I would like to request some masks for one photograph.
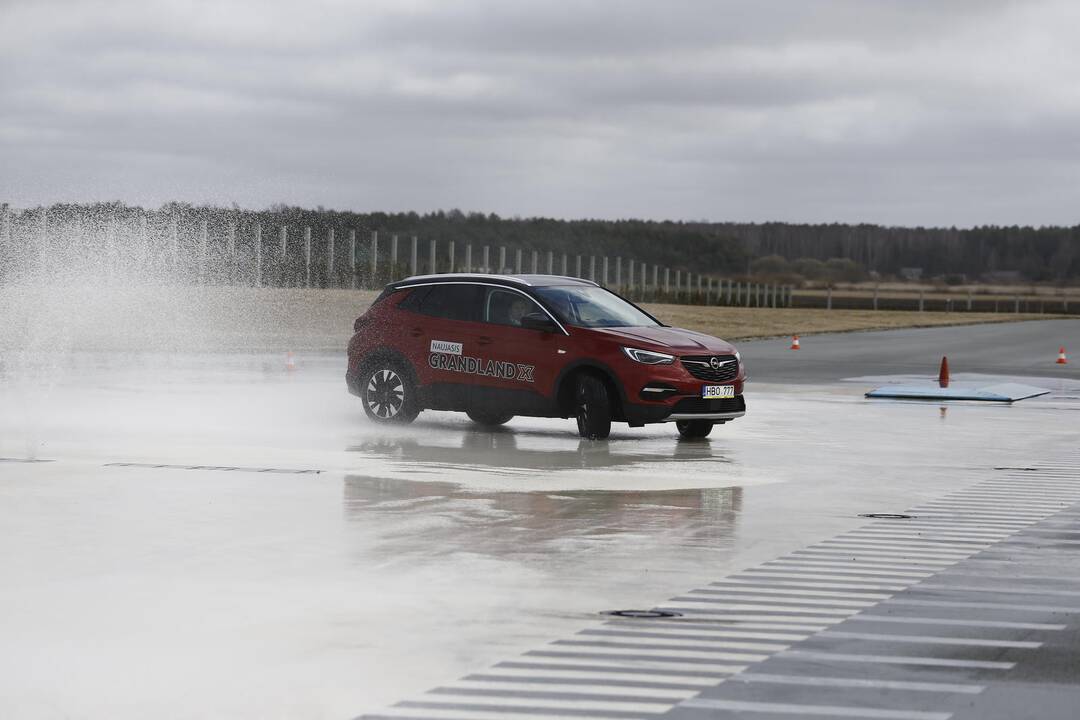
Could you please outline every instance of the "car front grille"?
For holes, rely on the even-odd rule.
[[[717,355],[683,356],[680,360],[689,373],[698,379],[713,382],[722,382],[734,380],[738,374],[738,361],[735,356],[730,355]],[[712,358],[716,358],[718,363],[722,363],[720,367],[715,370],[712,366]]]
[[[672,414],[698,413],[705,414],[716,413],[745,412],[746,406],[743,395],[728,399],[717,399],[685,398],[678,401],[672,410]]]

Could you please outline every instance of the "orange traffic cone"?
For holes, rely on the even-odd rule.
[[[792,339],[792,344],[790,347],[791,350],[800,350],[800,341],[798,335],[794,335]]]
[[[288,351],[286,356],[285,369],[288,371],[292,371],[296,369],[296,365],[292,351]]]
[[[1055,364],[1067,364],[1068,360],[1067,359],[1065,348],[1063,346],[1059,348],[1059,354]]]
[[[949,385],[950,378],[948,362],[946,356],[943,356],[940,367],[938,380],[940,388],[947,388]]]

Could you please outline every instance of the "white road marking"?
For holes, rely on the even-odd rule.
[[[630,667],[638,667],[669,668],[683,670],[699,670],[717,672],[737,672],[746,667],[745,662],[756,662],[768,656],[752,656],[755,660],[743,661],[741,665],[737,662],[715,662],[724,658],[713,656],[706,659],[681,656],[677,657],[668,653],[664,655],[651,655],[641,652],[630,654],[616,652],[612,653],[604,653],[593,650],[580,649],[575,651],[547,650],[533,650],[524,654],[529,658],[547,658],[558,659],[565,663],[572,662],[576,664],[580,663],[601,661],[606,664],[622,661]]]
[[[427,694],[442,695],[466,695],[473,691],[487,691],[523,693],[587,693],[591,695],[608,695],[613,702],[646,698],[654,698],[673,705],[680,700],[697,695],[701,689],[667,689],[643,687],[639,688],[607,685],[600,683],[579,684],[575,683],[531,683],[518,681],[508,681],[474,680],[462,679],[451,684],[430,690]],[[531,702],[530,698],[516,697],[503,697],[503,701],[518,702]],[[491,694],[486,697],[497,697]]]
[[[959,638],[932,636],[903,635],[879,633],[862,633],[830,630],[826,630],[817,635],[845,639],[875,641],[928,644],[1020,648],[1032,649],[1041,647],[1044,643],[1032,641],[1015,641],[974,638]]]
[[[1073,591],[1046,589],[1027,586],[994,587],[973,585],[954,585],[946,583],[935,582],[919,584],[919,590],[940,590],[1002,594],[1038,595],[1069,597],[1080,597],[1080,591]]]
[[[877,563],[861,563],[854,561],[829,561],[822,559],[805,558],[797,559],[771,561],[762,565],[766,570],[781,569],[787,572],[799,572],[808,574],[819,573],[825,571],[861,577],[888,578],[922,578],[934,575],[933,571],[924,568],[916,569],[904,569],[908,566],[892,566],[897,569],[888,569],[890,565]]]
[[[914,555],[896,551],[878,551],[859,548],[852,548],[845,552],[841,546],[829,549],[808,549],[795,552],[799,555],[817,559],[855,557],[864,562],[871,559],[894,562],[908,561],[905,564],[915,564]],[[919,556],[916,564],[928,566],[943,566],[950,565],[964,558],[935,558]]]
[[[725,581],[725,585],[733,584],[756,585],[772,587],[832,589],[843,590],[890,591],[898,591],[908,588],[910,583],[902,584],[882,584],[871,582],[864,583],[837,576],[821,575],[809,576],[790,573],[766,572],[731,576]]]
[[[848,688],[887,689],[930,692],[977,694],[984,690],[986,686],[969,684],[876,680],[860,678],[844,678],[813,676],[800,676],[756,673],[745,672],[731,677],[725,682],[757,682],[766,683]]]
[[[795,595],[801,597],[823,598],[880,599],[891,596],[887,594],[864,592],[847,592],[836,590],[827,590],[783,587],[776,584],[762,583],[712,583],[710,587],[692,590],[691,593],[719,594],[765,592],[771,595]]]
[[[661,638],[668,637],[694,639],[698,642],[707,642],[715,638],[721,638],[737,640],[757,640],[790,642],[798,642],[810,636],[806,633],[762,632],[731,630],[721,630],[704,634],[697,628],[664,627],[666,628],[625,626],[617,627],[606,625],[601,628],[592,628],[580,631],[580,635],[617,635],[631,637],[652,637]]]
[[[1000,603],[972,601],[953,601],[921,600],[902,598],[892,598],[883,602],[893,604],[927,607],[946,607],[959,608],[1016,610],[1021,611],[1044,612],[1080,613],[1080,607],[1069,607]]]
[[[844,662],[893,664],[990,669],[1011,669],[1017,663],[1011,662],[988,661],[944,658],[862,654],[836,653],[820,651],[788,650],[778,653],[778,656],[792,658]]]
[[[740,701],[709,698],[694,698],[680,703],[679,707],[688,707],[712,710],[728,710],[736,712],[754,712],[780,714],[791,714],[799,716],[823,716],[866,718],[873,720],[948,720],[952,714],[948,712],[939,712],[888,710],[847,706],[836,706]]]
[[[971,627],[1000,628],[1055,631],[1065,629],[1067,625],[1061,624],[1031,623],[1004,621],[978,620],[909,616],[877,615],[864,613],[850,617],[847,621],[864,622],[891,623],[926,625],[941,625]]]
[[[688,603],[726,604],[730,602],[743,603],[751,602],[774,603],[781,603],[789,605],[806,606],[813,608],[821,607],[828,608],[858,608],[871,606],[877,603],[877,599],[861,601],[857,600],[823,599],[818,600],[810,599],[779,597],[765,594],[760,595],[719,592],[706,595],[703,592],[701,598],[690,595],[673,598],[671,602]],[[724,597],[731,597],[730,601]]]

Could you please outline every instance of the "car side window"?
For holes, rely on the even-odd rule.
[[[483,313],[483,321],[496,324],[521,327],[521,318],[527,314],[536,312],[543,313],[542,309],[532,300],[521,293],[495,288],[488,288],[484,302]]]
[[[420,304],[430,290],[430,286],[421,286],[409,290],[406,296],[398,303],[397,307],[401,309],[413,312],[420,312]]]
[[[431,285],[429,290],[419,301],[418,312],[433,317],[463,321],[479,321],[484,290],[482,286],[466,284],[448,284]]]

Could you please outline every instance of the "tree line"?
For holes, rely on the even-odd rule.
[[[905,268],[921,268],[924,277],[962,274],[973,280],[988,274],[1016,274],[1020,280],[1063,283],[1080,279],[1080,226],[940,228],[894,227],[866,224],[724,223],[635,220],[524,218],[455,210],[428,212],[356,212],[278,205],[262,210],[170,203],[151,210],[117,203],[65,204],[14,211],[3,205],[4,238],[10,247],[32,243],[41,226],[42,211],[61,242],[93,248],[118,227],[131,228],[142,222],[145,234],[158,240],[172,233],[188,248],[205,228],[215,258],[227,241],[240,252],[251,253],[254,227],[262,227],[263,243],[276,243],[278,227],[287,226],[294,233],[309,227],[313,238],[313,262],[325,265],[328,230],[335,229],[340,242],[333,252],[342,253],[344,232],[357,232],[359,255],[369,252],[371,232],[379,232],[381,246],[395,233],[404,240],[418,235],[426,255],[426,243],[435,239],[444,248],[452,240],[462,253],[466,244],[472,244],[477,254],[482,246],[547,253],[631,259],[640,263],[728,277],[775,271],[776,261],[760,262],[773,255],[788,261],[789,269],[826,267],[836,274],[853,277],[868,272],[883,277],[896,276]],[[13,248],[0,248],[0,259],[11,263]],[[123,243],[132,233],[120,233]]]

